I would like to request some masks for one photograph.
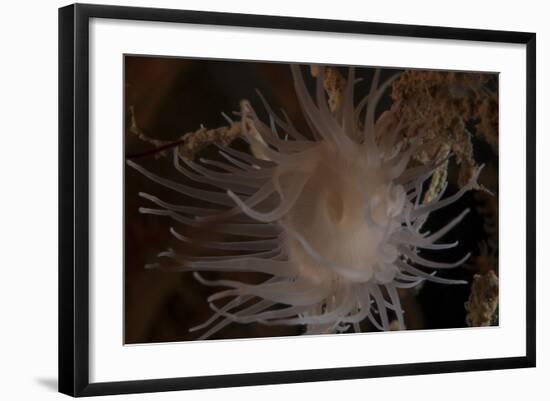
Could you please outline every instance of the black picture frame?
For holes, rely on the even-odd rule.
[[[536,362],[535,313],[535,240],[536,222],[535,209],[536,34],[532,33],[347,21],[163,9],[77,4],[59,8],[59,391],[72,396],[84,396],[210,388],[365,378],[534,367]],[[527,147],[526,274],[526,355],[519,357],[374,366],[175,378],[115,382],[89,383],[89,193],[89,115],[89,79],[88,75],[89,47],[89,23],[91,18],[150,21],[329,32],[522,44],[526,46],[526,143]]]

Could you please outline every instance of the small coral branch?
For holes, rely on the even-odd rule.
[[[179,140],[173,142],[157,140],[149,137],[137,126],[134,114],[134,109],[130,106],[131,120],[130,132],[136,135],[143,141],[154,145],[154,148],[143,153],[134,155],[129,155],[128,158],[133,159],[153,155],[157,158],[167,156],[172,149],[177,147],[179,155],[186,159],[191,160],[203,149],[210,144],[228,145],[240,135],[241,131],[241,121],[231,122],[229,126],[224,126],[212,129],[208,129],[201,126],[198,130],[184,134]]]
[[[229,144],[240,135],[241,130],[241,126],[240,122],[235,122],[228,126],[224,126],[209,130],[203,127],[196,131],[187,134],[183,136],[183,143],[178,146],[178,151],[181,157],[190,160],[192,160],[195,156],[198,153],[208,145],[216,143],[224,146]]]
[[[130,120],[131,120],[129,129],[131,133],[135,134],[138,138],[145,142],[149,143],[153,145],[157,148],[170,144],[170,142],[166,141],[159,140],[151,138],[142,131],[137,124],[135,116],[135,111],[134,106],[129,106],[130,116]],[[154,153],[158,157],[164,154],[159,150],[159,151]]]

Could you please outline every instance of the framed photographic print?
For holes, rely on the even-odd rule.
[[[59,390],[65,394],[83,396],[529,367],[535,366],[535,33],[529,33],[175,10],[77,4],[59,9],[60,160],[59,319]]]

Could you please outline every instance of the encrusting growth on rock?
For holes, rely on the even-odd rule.
[[[326,67],[324,76],[323,85],[328,97],[327,102],[331,111],[334,112],[339,109],[341,105],[341,101],[346,83],[345,79],[335,67]],[[310,65],[310,72],[312,77],[317,77],[319,73],[319,65]]]
[[[478,168],[474,159],[471,134],[467,128],[467,123],[474,123],[477,135],[492,146],[495,153],[498,147],[498,103],[495,94],[487,87],[488,79],[486,75],[472,73],[407,70],[392,84],[392,99],[399,103],[399,118],[418,125],[424,132],[423,140],[430,145],[415,153],[415,159],[424,164],[432,161],[443,153],[455,155],[459,170],[458,185],[462,188],[470,179]]]
[[[471,327],[489,326],[494,324],[497,317],[499,285],[498,284],[498,278],[493,270],[488,270],[486,273],[474,275],[474,278],[469,299],[465,304],[465,308],[467,312],[466,319],[466,323]]]

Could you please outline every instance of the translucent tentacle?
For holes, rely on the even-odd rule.
[[[215,241],[195,241],[177,232],[174,228],[170,228],[170,232],[179,240],[188,243],[193,243],[205,247],[214,249],[244,251],[253,251],[268,250],[272,249],[280,244],[280,240],[278,239],[247,241],[238,241],[234,242],[228,241],[219,242]]]
[[[189,186],[177,183],[167,179],[165,179],[155,174],[150,172],[144,168],[130,160],[127,160],[127,164],[151,180],[159,184],[182,194],[201,200],[220,205],[231,206],[232,204],[231,200],[223,193],[197,189]]]
[[[399,330],[405,330],[405,323],[400,301],[398,293],[395,286],[392,284],[386,284],[385,286],[394,308],[395,313],[398,321]]]
[[[396,261],[396,265],[405,271],[418,277],[423,278],[428,281],[433,281],[431,282],[442,284],[467,284],[467,281],[461,280],[447,279],[436,276],[425,272],[415,268],[404,262]]]
[[[423,266],[436,269],[449,269],[454,268],[460,266],[466,262],[470,257],[471,253],[466,254],[464,257],[456,262],[452,263],[436,262],[428,260],[418,255],[405,247],[402,246],[401,249],[402,253],[414,262]]]

